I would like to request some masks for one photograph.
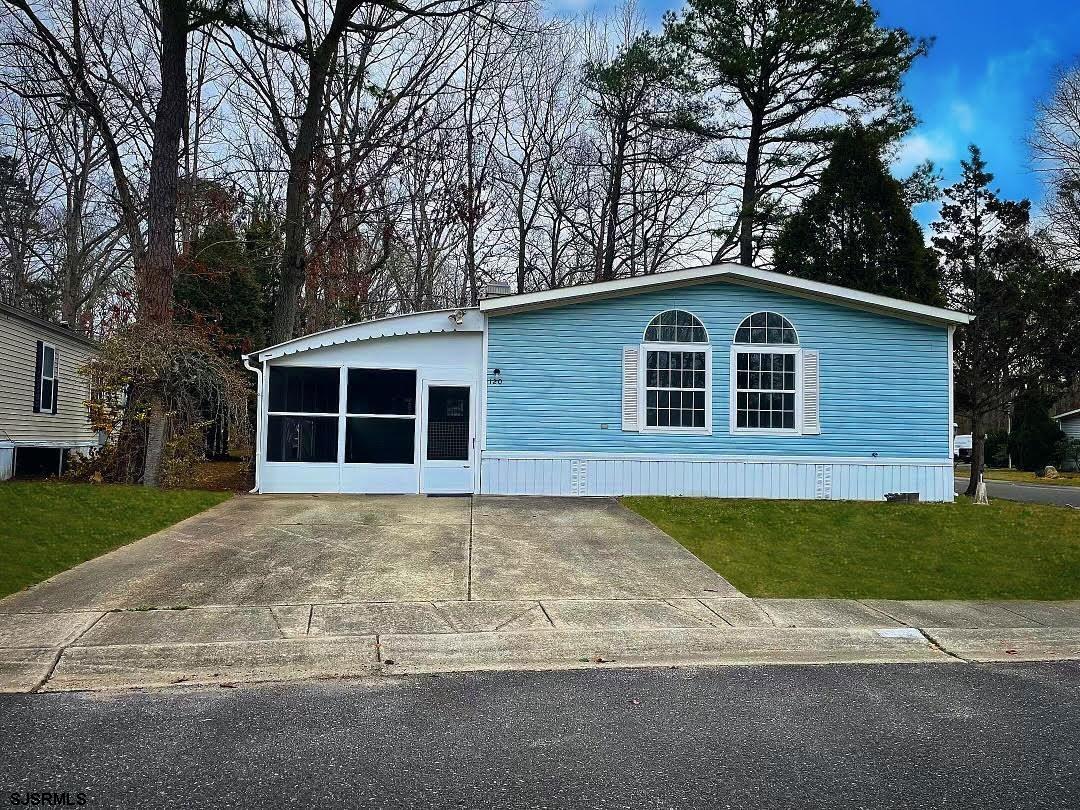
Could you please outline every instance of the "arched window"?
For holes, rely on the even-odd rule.
[[[799,361],[799,340],[795,329],[790,321],[778,313],[762,311],[747,316],[738,327],[734,337],[732,380],[733,422],[735,431],[796,432]]]
[[[707,331],[697,317],[685,310],[671,309],[656,315],[647,326],[642,347],[644,366],[641,396],[644,400],[644,432],[708,433],[711,429],[711,356]]]
[[[734,342],[738,344],[765,345],[798,345],[799,341],[797,333],[790,321],[780,314],[773,312],[762,311],[751,314],[742,321],[735,334]]]
[[[650,322],[645,332],[645,342],[678,343],[709,343],[707,332],[699,319],[690,312],[672,309],[663,312],[655,316]]]

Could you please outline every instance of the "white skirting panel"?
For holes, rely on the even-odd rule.
[[[482,457],[481,490],[484,494],[590,496],[643,495],[667,495],[733,498],[883,500],[886,493],[918,491],[921,501],[953,501],[952,462],[917,459],[812,459],[645,456],[612,456],[556,454],[503,454],[485,450]]]

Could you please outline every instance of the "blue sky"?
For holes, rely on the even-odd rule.
[[[1080,3],[1073,0],[872,0],[886,26],[901,26],[916,35],[937,37],[928,57],[919,61],[906,76],[904,91],[921,122],[903,144],[896,168],[897,175],[928,157],[941,167],[947,183],[956,179],[969,142],[979,145],[1002,194],[1010,198],[1028,197],[1037,205],[1042,197],[1039,179],[1031,173],[1026,141],[1036,103],[1051,91],[1054,68],[1080,57]],[[916,213],[924,224],[933,217],[937,206],[924,206]]]
[[[1038,179],[1030,172],[1026,139],[1036,102],[1050,91],[1054,68],[1080,57],[1080,0],[872,0],[884,25],[903,27],[916,36],[936,37],[931,52],[910,70],[903,89],[921,122],[903,144],[894,169],[898,176],[928,157],[941,168],[946,184],[956,181],[960,162],[972,141],[980,146],[1002,194],[1010,198],[1028,197],[1038,206],[1042,194]],[[657,26],[664,11],[681,7],[683,0],[638,0],[649,23]],[[564,9],[587,7],[603,11],[615,4],[615,0],[553,0]],[[920,206],[916,213],[925,226],[935,216],[937,204]]]

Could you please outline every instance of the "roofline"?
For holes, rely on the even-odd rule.
[[[484,299],[480,303],[480,310],[486,314],[497,315],[563,305],[596,298],[615,297],[632,294],[642,289],[687,286],[714,279],[771,289],[782,289],[804,297],[838,303],[917,321],[939,324],[967,324],[974,318],[969,314],[852,289],[731,263],[724,263],[669,271],[655,274],[580,285],[572,287]]]
[[[1050,417],[1053,419],[1058,420],[1080,414],[1080,408],[1077,408],[1072,410]]]
[[[480,310],[475,306],[459,307],[424,310],[381,317],[363,321],[358,321],[307,334],[276,344],[247,353],[242,357],[250,359],[256,359],[260,356],[283,348],[297,342],[310,340],[312,338],[363,325],[374,324],[424,315],[447,313],[453,313],[461,310],[467,312],[471,310]]]
[[[4,312],[41,328],[46,329],[55,334],[61,335],[91,348],[98,348],[97,343],[91,339],[79,334],[73,330],[51,321],[40,318],[16,307],[0,302],[0,312]]]

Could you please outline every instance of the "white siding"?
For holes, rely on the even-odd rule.
[[[35,442],[85,444],[93,442],[96,436],[90,425],[87,412],[88,381],[78,370],[93,355],[93,350],[76,339],[0,311],[0,443],[31,444]],[[40,414],[33,411],[36,362],[36,344],[39,339],[56,347],[59,359],[59,393],[57,414],[44,407]]]
[[[375,337],[302,350],[269,360],[268,369],[283,366],[362,367],[416,369],[418,391],[423,391],[423,381],[453,380],[466,382],[472,386],[471,408],[475,435],[480,435],[482,370],[482,336],[479,331],[466,331]],[[265,428],[259,438],[259,490],[266,493],[327,492],[371,493],[417,493],[421,488],[419,460],[415,464],[359,465],[354,464],[271,462],[266,460]],[[415,444],[418,459],[424,438],[422,432],[421,405],[417,410]],[[345,416],[339,413],[339,454],[343,452]],[[472,492],[477,490],[479,465],[474,461],[479,451],[474,451]],[[265,409],[259,424],[266,426]]]
[[[505,454],[485,450],[482,457],[481,488],[484,494],[511,495],[587,495],[591,496],[658,495],[739,498],[882,500],[887,492],[918,492],[923,501],[953,501],[952,464],[933,461],[894,459],[866,462],[861,460],[796,458],[790,459],[650,456],[617,456],[554,454]]]

